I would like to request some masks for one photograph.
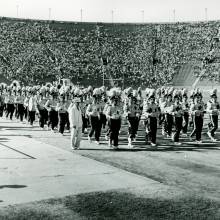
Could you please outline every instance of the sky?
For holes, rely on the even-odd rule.
[[[159,22],[188,21],[197,21],[212,20],[220,20],[220,0],[0,0],[0,16],[37,19],[41,19],[48,20],[48,19],[64,21],[81,21],[81,9],[82,11],[82,21],[87,22],[123,22],[128,23],[132,22],[136,23],[143,22]]]

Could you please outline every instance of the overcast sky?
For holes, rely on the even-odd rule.
[[[205,8],[207,8],[207,14],[208,20],[220,20],[220,0],[0,0],[0,16],[17,17],[17,13],[19,18],[48,19],[49,17],[49,8],[51,8],[51,19],[56,20],[76,21],[80,21],[80,9],[82,9],[82,13],[83,21],[93,21],[112,22],[112,10],[113,12],[113,18],[114,22],[142,22],[144,13],[144,22],[168,22],[174,20],[174,9],[176,21],[188,21],[205,20],[206,17]]]

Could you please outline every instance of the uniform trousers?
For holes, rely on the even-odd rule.
[[[175,142],[179,142],[180,133],[182,129],[182,125],[183,119],[182,117],[175,117],[175,121],[174,126],[175,124],[175,130],[173,138],[174,143]]]
[[[51,126],[51,129],[54,130],[54,129],[58,124],[58,112],[54,110],[52,110],[48,112],[48,127]]]
[[[33,125],[34,120],[35,122],[35,117],[36,111],[30,111],[29,109],[28,113],[29,111],[29,119],[30,125]]]
[[[17,103],[17,107],[18,117],[16,118],[19,118],[21,122],[22,120],[23,122],[24,112],[24,105],[19,103],[18,105]]]
[[[184,126],[182,128],[182,132],[185,134],[187,134],[188,129],[189,117],[189,113],[188,112],[184,112],[184,115],[183,115],[185,122]]]
[[[148,127],[148,133],[147,137],[148,135],[148,140],[152,143],[156,144],[156,140],[157,126],[157,118],[155,117],[150,117],[149,116],[147,125]]]
[[[86,132],[85,131],[86,128],[87,130],[87,126],[88,122],[87,123],[88,119],[85,114],[82,114],[82,123],[83,121],[82,128],[82,133]]]
[[[89,135],[89,137],[93,137],[92,136],[95,131],[95,140],[98,141],[99,141],[101,133],[102,123],[101,118],[97,116],[90,116],[91,129]]]
[[[170,136],[172,132],[173,120],[173,116],[170,114],[165,114],[165,132]]]
[[[71,148],[74,148],[75,149],[80,147],[80,143],[82,134],[82,127],[77,127],[75,128],[71,128]]]
[[[39,112],[39,126],[42,128],[44,128],[45,123],[46,125],[47,117],[47,111],[44,107],[43,109],[40,109]]]
[[[194,127],[192,132],[190,136],[192,137],[195,133],[196,135],[196,140],[199,141],[201,140],[201,136],[203,125],[203,117],[201,116],[194,116]]]
[[[8,116],[9,116],[11,120],[12,120],[15,108],[14,104],[10,104],[8,103],[6,107],[7,109],[6,117],[8,118]]]
[[[4,116],[3,115],[4,109],[4,105],[3,102],[0,106],[0,117]]]
[[[121,119],[111,119],[109,120],[110,136],[110,141],[112,144],[112,141],[114,146],[118,146],[118,143],[119,131],[121,127]]]
[[[68,120],[68,113],[66,112],[62,112],[64,113],[59,113],[58,116],[59,122],[58,129],[59,127],[59,131],[62,135],[64,132],[65,126]]]
[[[210,132],[212,137],[214,137],[215,133],[215,132],[218,128],[218,115],[210,115],[211,124],[210,122],[208,126],[209,132]]]
[[[138,128],[139,121],[139,117],[134,116],[130,117],[132,116],[128,116],[129,125],[128,130],[129,134],[129,138],[131,138],[133,140],[136,136]]]

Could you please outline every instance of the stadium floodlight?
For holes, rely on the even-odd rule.
[[[83,19],[83,9],[80,9],[80,20],[82,23]]]
[[[19,13],[19,5],[16,5],[16,13],[18,19]]]
[[[205,8],[205,21],[209,20],[208,19],[208,10],[209,9]]]
[[[47,9],[49,10],[49,20],[51,20],[51,8]]]
[[[111,15],[112,23],[114,23],[114,10],[111,10]]]
[[[144,23],[144,10],[141,10],[141,15],[142,23]]]
[[[175,24],[176,18],[176,10],[174,8],[173,13],[173,21]]]

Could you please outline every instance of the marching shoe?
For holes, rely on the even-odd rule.
[[[209,137],[210,138],[212,139],[211,133],[208,131],[207,134]]]
[[[179,142],[174,142],[174,145],[179,146],[183,144]]]
[[[92,141],[90,136],[88,136],[88,140],[91,144]]]
[[[151,143],[153,142],[150,143],[152,147],[156,147],[157,146],[156,143]]]
[[[99,141],[95,141],[95,142],[98,146],[100,143]]]

